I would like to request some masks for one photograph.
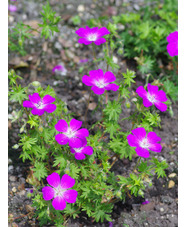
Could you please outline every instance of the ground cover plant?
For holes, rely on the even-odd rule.
[[[166,161],[160,161],[150,155],[154,152],[160,153],[162,149],[161,138],[153,131],[155,127],[161,127],[161,114],[170,108],[170,100],[163,86],[155,80],[145,80],[143,86],[139,86],[136,91],[136,100],[132,103],[135,112],[126,119],[121,119],[120,116],[123,104],[130,105],[128,101],[131,96],[131,87],[135,82],[136,72],[129,70],[122,72],[123,80],[118,80],[116,75],[111,71],[119,67],[113,60],[113,52],[117,46],[114,41],[118,34],[115,24],[109,22],[106,27],[81,27],[75,31],[79,38],[78,42],[84,45],[91,45],[95,68],[90,70],[88,75],[83,75],[82,81],[89,91],[89,96],[84,114],[84,121],[77,120],[77,115],[68,111],[67,104],[58,98],[53,88],[49,86],[45,89],[36,81],[23,88],[17,81],[23,79],[13,70],[9,70],[9,82],[10,88],[9,97],[10,101],[19,103],[19,110],[12,121],[21,120],[24,113],[27,117],[21,125],[20,135],[20,141],[14,148],[21,146],[22,150],[21,157],[23,161],[29,160],[31,164],[29,182],[33,186],[31,196],[35,210],[35,215],[39,220],[41,226],[54,223],[58,227],[66,224],[70,217],[76,218],[79,213],[83,211],[96,222],[105,220],[112,221],[110,216],[115,202],[124,201],[127,195],[144,196],[146,184],[152,185],[152,177],[156,174],[158,178],[166,176],[165,170],[168,166]],[[43,8],[43,20],[41,36],[48,38],[54,31],[58,31],[56,26],[60,18],[55,18],[55,14],[48,3]],[[117,160],[124,158],[131,160],[134,153],[139,157],[132,173],[116,175],[110,170]],[[101,112],[100,119],[89,127],[87,113],[90,99],[93,95],[98,97],[97,110]],[[168,53],[176,53],[177,44],[170,35],[166,43],[173,41],[168,48]],[[132,125],[131,131],[121,129],[119,121],[131,121]],[[103,59],[98,59],[95,51],[97,47],[102,48],[104,55]],[[102,60],[106,66],[105,71],[96,65]],[[116,96],[114,100],[110,98],[110,92]],[[20,29],[24,29],[24,24]]]

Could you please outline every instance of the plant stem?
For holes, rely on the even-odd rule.
[[[134,168],[133,172],[137,169],[139,162],[140,164],[141,157],[139,157],[135,167]]]
[[[96,56],[94,43],[92,43],[92,49],[95,62],[96,60]],[[96,61],[96,66],[98,70],[98,65]]]
[[[85,121],[85,126],[87,126],[87,117],[88,109],[90,101],[91,94],[91,90],[90,89],[89,97],[87,102],[87,106],[84,119]]]

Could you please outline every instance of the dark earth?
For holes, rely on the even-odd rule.
[[[71,20],[72,16],[79,15],[81,19],[80,27],[85,27],[87,19],[96,18],[105,15],[109,17],[130,11],[137,11],[145,4],[144,0],[110,0],[96,1],[86,0],[82,1],[78,0],[50,0],[51,7],[64,19],[59,23],[60,33],[55,34],[51,40],[46,40],[37,33],[34,34],[34,38],[27,41],[26,45],[27,55],[23,57],[9,51],[9,69],[14,68],[17,74],[24,78],[19,82],[23,87],[34,81],[39,81],[43,87],[52,86],[55,90],[59,98],[66,102],[69,110],[75,113],[78,120],[83,120],[84,113],[88,96],[88,88],[82,84],[81,80],[82,76],[87,74],[91,69],[95,69],[92,59],[92,52],[91,47],[78,44],[78,38],[74,31],[78,29]],[[118,227],[122,226],[139,227],[147,226],[156,227],[174,227],[178,226],[178,122],[178,105],[176,101],[172,107],[174,113],[172,117],[169,112],[164,113],[160,113],[161,119],[161,128],[155,129],[155,131],[162,139],[163,151],[157,155],[154,155],[159,161],[166,160],[169,166],[166,170],[167,177],[161,178],[154,177],[152,186],[146,188],[145,194],[144,198],[140,197],[127,197],[125,202],[119,202],[115,204],[112,216],[112,225]],[[11,147],[19,142],[20,124],[9,121],[9,132],[8,145],[9,149],[8,170],[8,203],[10,226],[28,227],[31,226],[39,226],[38,220],[33,217],[34,209],[31,205],[32,203],[28,196],[28,188],[31,188],[26,179],[29,171],[29,162],[24,163],[19,158],[21,147],[16,150]],[[16,5],[18,9],[16,12],[9,12],[9,28],[14,27],[17,22],[22,21],[33,27],[37,27],[37,23],[41,22],[40,12],[46,1],[26,0],[28,1],[18,0],[12,3]],[[136,83],[132,89],[134,92],[137,86],[142,85],[144,80],[136,68],[136,62],[117,55],[116,52],[115,59],[120,66],[120,70],[114,72],[119,80],[121,76],[121,72],[126,72],[127,68],[136,71]],[[83,212],[76,220],[70,219],[66,225],[70,227],[101,226],[113,226],[107,222],[101,223],[96,223]],[[117,175],[127,171],[127,175],[132,171],[138,158],[135,155],[131,161],[125,159],[119,160],[113,165],[112,169]],[[99,111],[93,115],[91,110],[95,108],[97,100],[97,96],[92,96],[91,103],[88,114],[88,122],[89,126],[94,122],[99,119],[100,115]],[[52,68],[58,64],[62,64],[68,71],[62,75],[52,74]],[[121,118],[129,116],[132,110],[132,102],[135,97],[135,93],[131,100],[131,108],[126,108],[124,104]],[[19,105],[9,102],[9,118],[14,110],[19,109]],[[130,122],[124,121],[120,123],[124,131],[131,128]],[[96,48],[98,58],[102,56],[100,46]],[[98,67],[104,70],[106,66],[100,62]],[[81,63],[79,59],[88,59],[87,63]],[[113,99],[114,95],[111,91],[108,96]],[[147,199],[150,203],[143,205],[141,204]],[[124,7],[121,6],[126,2],[129,3]],[[78,72],[83,66],[83,72]],[[24,68],[22,63],[25,63]]]

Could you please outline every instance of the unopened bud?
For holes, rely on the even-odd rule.
[[[39,81],[33,81],[32,84],[34,87],[37,87],[41,85]]]
[[[23,42],[22,39],[20,39],[18,40],[19,46],[23,47],[21,46],[23,46]]]
[[[138,195],[143,197],[144,196],[144,192],[141,190],[139,190],[138,193]]]
[[[130,106],[130,102],[126,102],[125,104],[127,108],[130,108],[131,104]]]
[[[15,145],[11,147],[14,149],[18,149],[19,147],[18,143],[17,145],[16,143]]]
[[[122,191],[117,191],[116,196],[116,197],[121,198],[122,193],[120,192]]]
[[[41,126],[40,125],[38,129],[40,133],[41,132],[42,134],[43,130],[43,127]]]
[[[119,55],[122,55],[124,52],[123,48],[119,48],[117,52]]]

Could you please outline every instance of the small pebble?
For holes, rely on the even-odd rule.
[[[12,190],[14,193],[18,190],[14,187],[13,186]]]
[[[77,9],[78,12],[84,12],[85,10],[85,9],[84,5],[79,5]]]
[[[175,182],[172,180],[170,180],[168,184],[168,188],[173,188],[175,186]]]
[[[10,176],[9,179],[10,181],[15,182],[16,181],[16,177],[14,176]]]
[[[174,178],[176,175],[176,173],[172,173],[168,176],[170,178]]]

